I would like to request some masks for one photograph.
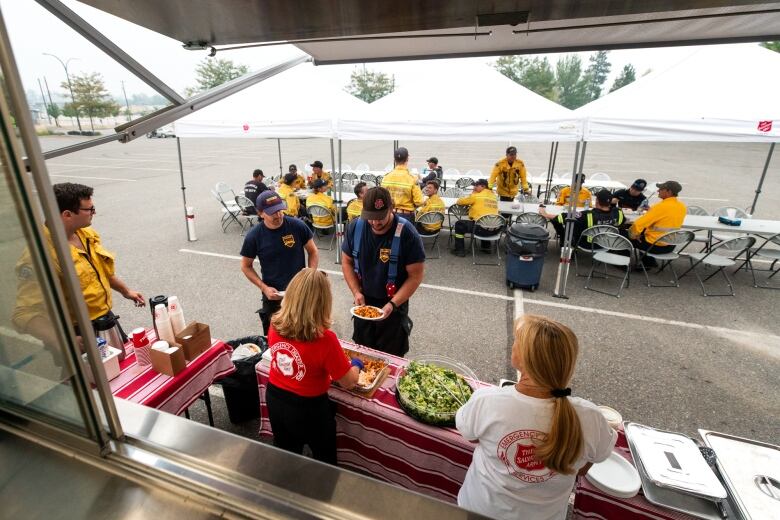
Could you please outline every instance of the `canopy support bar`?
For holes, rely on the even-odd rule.
[[[281,148],[281,142],[280,138],[277,138],[277,143],[278,159],[280,175],[280,183],[282,179],[282,178],[284,174],[283,169],[282,155]]]
[[[187,236],[188,241],[193,241],[192,237],[190,234],[190,227],[187,222],[188,218],[186,192],[186,188],[184,178],[183,164],[182,157],[180,138],[176,138],[177,143],[178,161],[179,162],[181,191],[183,200],[184,220]]]
[[[754,213],[758,198],[762,190],[762,188],[768,168],[772,158],[775,145],[775,143],[771,143],[770,147],[762,173],[760,178],[759,183],[755,191],[755,196],[749,212],[751,215]]]
[[[124,136],[122,132],[100,137],[72,145],[43,152],[43,156],[46,160],[90,148],[96,146],[115,141],[122,140]],[[29,162],[26,158],[24,162]]]
[[[581,183],[580,181],[582,172],[587,142],[577,142],[574,157],[574,164],[572,170],[571,192],[567,214],[563,245],[561,249],[561,256],[558,268],[554,293],[553,296],[558,298],[569,299],[566,295],[566,286],[572,253],[572,242],[574,227],[575,215]]]
[[[341,202],[342,196],[343,181],[342,160],[342,144],[341,139],[338,139],[338,168],[334,170],[334,175],[338,175],[336,199],[337,216],[336,237],[336,263],[341,265],[341,247],[345,230],[345,226],[341,218],[341,208],[339,202]],[[331,138],[331,153],[333,157],[333,141]]]
[[[551,150],[549,159],[548,163],[548,167],[546,183],[545,187],[544,204],[549,204],[550,193],[552,186],[552,180],[556,161],[559,142],[555,142],[551,143]]]

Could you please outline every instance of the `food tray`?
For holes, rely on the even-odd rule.
[[[360,393],[364,393],[368,394],[373,392],[384,379],[389,370],[389,361],[384,358],[368,354],[348,348],[342,347],[348,358],[359,358],[364,364],[371,361],[381,363],[383,366],[377,373],[370,385],[364,385],[356,384],[353,390]]]
[[[457,410],[461,405],[458,401],[466,402],[475,389],[477,379],[474,373],[466,366],[458,362],[442,356],[426,356],[412,359],[410,363],[399,372],[396,387],[396,397],[399,404],[406,413],[418,421],[431,425],[451,427],[455,425],[455,417]],[[428,388],[419,389],[419,393],[426,396],[433,396],[437,395],[450,410],[446,411],[440,411],[428,409],[415,403],[413,398],[404,389],[404,381],[410,371],[414,371],[417,365],[432,365],[446,371],[431,379]],[[457,377],[459,383],[447,384],[453,381],[452,377]],[[447,392],[442,385],[446,385],[452,393]],[[431,392],[437,389],[439,392]]]

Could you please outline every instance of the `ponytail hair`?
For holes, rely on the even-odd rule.
[[[553,320],[541,316],[526,315],[517,322],[515,329],[515,353],[523,371],[539,385],[552,391],[566,389],[574,373],[578,352],[578,341],[571,329]],[[547,468],[562,474],[571,474],[575,472],[573,465],[580,456],[583,448],[583,433],[579,418],[567,396],[567,392],[554,392],[559,396],[554,399],[551,424],[545,440],[536,446],[536,456]]]

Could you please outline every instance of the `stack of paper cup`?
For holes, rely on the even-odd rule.
[[[132,331],[132,340],[136,357],[137,364],[141,367],[145,367],[151,365],[151,356],[150,351],[151,347],[144,328],[137,328]]]

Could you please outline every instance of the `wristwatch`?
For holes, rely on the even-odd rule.
[[[398,306],[391,300],[389,302],[392,307],[394,312],[398,310]]]

